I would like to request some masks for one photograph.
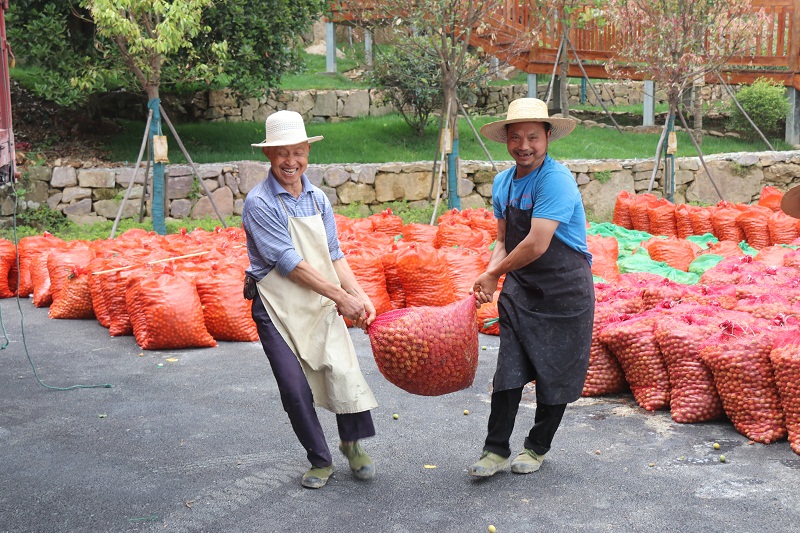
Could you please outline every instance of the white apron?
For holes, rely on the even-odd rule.
[[[333,301],[284,277],[274,268],[257,285],[263,303],[272,321],[281,335],[298,359],[312,391],[315,405],[339,414],[357,413],[377,407],[377,402],[361,372],[353,344],[343,318],[339,316]],[[336,285],[340,284],[328,251],[327,236],[320,212],[310,217],[288,217],[288,226],[291,238],[298,254],[324,277]]]

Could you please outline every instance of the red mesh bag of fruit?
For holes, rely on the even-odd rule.
[[[482,304],[477,310],[477,322],[480,333],[490,335],[499,336],[500,332],[499,321],[499,311],[497,305],[497,293],[493,296],[493,301],[488,303]]]
[[[205,325],[201,301],[193,281],[179,274],[172,273],[170,268],[165,268],[165,272],[133,277],[130,281],[126,293],[126,300],[135,339],[141,348],[150,350],[210,347],[216,346],[216,341],[209,333]]]
[[[62,248],[50,252],[47,256],[47,267],[51,284],[50,291],[52,296],[53,302],[57,301],[60,292],[67,278],[73,276],[75,268],[85,268],[94,257],[94,251],[89,248],[88,243],[80,241],[72,241]]]
[[[614,355],[621,365],[636,402],[643,408],[650,411],[668,408],[670,399],[669,380],[667,369],[654,335],[654,325],[659,318],[656,314],[650,313],[607,325],[600,333],[600,339]]]
[[[438,250],[432,247],[415,243],[412,243],[399,251],[396,258],[396,268],[406,299],[406,306],[411,307],[434,306],[443,306],[456,302],[452,286],[447,270],[446,262],[439,255]]]
[[[53,319],[87,319],[95,317],[90,289],[89,285],[91,274],[87,267],[73,267],[70,273],[64,281],[61,288],[49,309],[48,316]]]
[[[688,273],[689,266],[700,251],[700,247],[690,241],[673,237],[665,238],[653,238],[646,241],[643,245],[653,260],[663,262],[667,264],[671,267]]]
[[[217,341],[246,342],[252,342],[259,340],[256,325],[251,316],[251,303],[242,296],[242,283],[245,275],[241,268],[231,265],[212,265],[210,269],[195,278],[196,289],[201,303],[204,322],[209,334]]]
[[[18,244],[19,264],[19,297],[28,297],[33,291],[33,285],[30,273],[30,267],[31,261],[41,253],[49,252],[53,248],[64,244],[64,241],[47,232],[40,236],[31,236],[20,239]]]
[[[687,286],[672,281],[667,278],[663,278],[657,281],[651,281],[642,285],[642,295],[643,309],[648,310],[653,308],[666,301],[677,302],[681,300]]]
[[[636,196],[629,208],[633,229],[650,233],[650,226],[649,209],[667,203],[667,199],[658,199],[655,195],[648,193],[644,193]]]
[[[771,266],[784,266],[786,256],[795,251],[794,249],[778,245],[763,247],[758,252],[754,258],[754,261],[764,263]]]
[[[403,230],[403,222],[401,217],[393,214],[392,209],[387,209],[379,213],[374,214],[369,217],[373,222],[373,231],[383,233],[393,237],[401,234]]]
[[[800,236],[800,228],[798,219],[792,218],[781,211],[777,211],[768,219],[768,228],[771,244],[789,244]]]
[[[600,332],[611,323],[621,322],[623,315],[619,314],[609,303],[599,303],[595,307],[593,331],[588,370],[582,393],[583,397],[611,394],[627,390],[628,386],[623,369],[616,358],[600,339]]]
[[[675,215],[675,205],[667,201],[654,206],[648,209],[647,213],[650,221],[650,234],[671,237],[677,237],[677,225]]]
[[[618,193],[615,203],[612,219],[613,224],[630,230],[634,229],[631,218],[630,207],[633,203],[635,195],[625,190],[623,190]]]
[[[689,209],[689,215],[692,226],[692,230],[695,235],[713,234],[714,232],[712,218],[714,211],[716,211],[716,207],[712,206],[707,207],[699,207],[696,209]]]
[[[494,217],[494,213],[486,208],[479,208],[475,209],[467,210],[464,212],[467,216],[469,221],[468,225],[473,228],[483,230],[488,232],[492,241],[494,241],[497,237],[497,221]]]
[[[436,235],[438,231],[437,226],[433,226],[428,224],[412,223],[404,225],[402,233],[404,241],[416,242],[432,246],[434,246]]]
[[[386,284],[387,293],[389,294],[392,309],[401,309],[406,307],[406,299],[400,279],[397,273],[396,261],[399,250],[404,246],[403,241],[399,241],[398,243],[393,245],[389,250],[380,256],[383,267]]]
[[[771,289],[770,293],[746,298],[739,300],[735,309],[738,311],[745,312],[756,318],[771,320],[778,316],[792,313],[792,306],[788,299],[780,294],[775,294],[775,288]]]
[[[675,219],[677,234],[678,237],[683,239],[694,234],[691,222],[690,213],[693,208],[697,209],[700,207],[694,206],[690,206],[686,204],[677,204],[675,207]]]
[[[725,411],[737,431],[752,440],[764,443],[771,443],[786,437],[787,431],[779,394],[775,380],[770,354],[777,332],[766,327],[757,325],[744,325],[728,322],[723,325],[723,330],[709,338],[700,348],[701,359],[711,371]]]
[[[434,244],[435,248],[454,247],[461,247],[481,250],[490,245],[492,240],[487,231],[479,229],[473,228],[465,224],[448,224],[439,224]]]
[[[376,314],[381,314],[393,309],[391,299],[387,289],[387,283],[383,263],[380,256],[367,249],[354,249],[349,251],[344,255],[357,281],[369,298],[376,310]]]
[[[783,192],[772,186],[763,186],[757,205],[766,207],[775,212],[780,211],[780,206],[783,196]]]
[[[466,248],[444,248],[439,251],[440,256],[444,259],[454,292],[454,297],[459,300],[469,295],[474,285],[475,280],[484,272],[487,265],[482,255],[473,250]]]
[[[17,249],[13,242],[6,239],[0,239],[0,298],[9,298],[16,295],[18,278],[17,261]]]
[[[800,454],[800,331],[792,329],[779,334],[774,343],[770,355],[770,359],[773,365],[775,380],[779,391],[790,444],[794,452]]]
[[[681,299],[681,302],[692,302],[703,305],[717,306],[724,309],[734,309],[738,302],[736,287],[732,285],[708,285],[699,284],[687,286]]]
[[[592,255],[592,274],[610,282],[617,280],[620,274],[617,262],[619,254],[619,248],[618,241],[613,237],[606,237],[599,235],[589,235],[587,238],[588,249]]]
[[[767,247],[771,245],[768,224],[771,217],[774,213],[768,208],[761,206],[750,206],[747,210],[738,215],[736,222],[742,230],[749,245],[759,250]]]
[[[711,220],[715,235],[720,241],[725,240],[730,240],[738,243],[745,239],[745,235],[743,231],[736,221],[742,211],[733,207],[724,207],[716,210],[712,215]]]
[[[671,390],[670,395],[670,410],[673,421],[680,423],[695,423],[717,419],[723,415],[722,403],[716,390],[712,373],[700,358],[700,348],[707,339],[719,331],[719,324],[724,320],[719,313],[720,308],[698,307],[690,313],[666,316],[657,322],[654,332],[668,371]]]
[[[478,338],[477,317],[474,297],[470,296],[462,300],[443,307],[419,307],[394,310],[377,317],[367,330],[378,368],[387,380],[409,393],[426,396],[437,396],[458,391],[469,387],[474,379],[478,363]]]
[[[644,310],[644,304],[642,296],[643,289],[631,287],[624,287],[616,284],[604,283],[595,283],[595,298],[598,303],[607,303],[613,307],[615,311],[621,314],[627,314],[632,315],[640,313]]]

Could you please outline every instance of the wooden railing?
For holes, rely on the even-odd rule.
[[[495,30],[491,40],[485,31],[481,36],[473,32],[471,43],[526,72],[534,74],[548,74],[552,72],[561,39],[560,30],[553,11],[536,9],[524,0],[504,0],[487,20]],[[761,75],[800,89],[800,0],[752,0],[753,11],[764,10],[767,22],[750,47],[749,55],[731,58],[723,74],[732,83],[750,83]],[[578,18],[593,6],[587,5],[573,11],[569,39],[589,76],[593,78],[608,78],[603,64],[614,58],[614,49],[623,44],[625,38],[610,24],[600,26],[594,22],[578,24]],[[330,15],[334,22],[351,23],[359,16],[340,4],[332,3]],[[582,73],[571,51],[569,76],[581,77]],[[519,43],[529,39],[533,32],[537,35],[537,42],[520,50]],[[632,71],[628,74],[634,79],[641,79],[641,76]],[[363,0],[364,7],[372,0]],[[715,83],[715,79],[709,77],[708,82]]]

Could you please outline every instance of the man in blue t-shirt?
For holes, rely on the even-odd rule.
[[[586,241],[586,219],[581,196],[571,172],[547,155],[549,142],[568,135],[575,128],[575,122],[567,118],[551,118],[543,101],[531,97],[512,101],[506,119],[482,126],[481,133],[489,139],[504,143],[517,165],[495,176],[493,187],[493,206],[498,225],[497,240],[486,271],[475,280],[473,290],[477,306],[491,302],[501,276],[506,275],[498,302],[500,333],[500,346],[491,399],[488,433],[480,459],[469,468],[470,475],[486,478],[507,467],[511,454],[510,441],[524,385],[535,380],[537,404],[533,426],[524,442],[523,449],[510,464],[513,473],[526,474],[538,470],[560,424],[567,405],[581,396],[588,366],[594,314],[594,295],[591,260]]]

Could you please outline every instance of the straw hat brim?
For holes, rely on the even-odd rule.
[[[502,143],[507,143],[507,125],[515,123],[530,122],[545,122],[551,124],[551,131],[550,142],[564,137],[570,134],[576,128],[576,121],[569,118],[554,117],[550,118],[528,118],[522,117],[520,118],[503,120],[489,123],[481,127],[480,133],[489,139]]]
[[[795,186],[783,195],[780,206],[782,211],[786,214],[794,218],[800,218],[800,186]]]
[[[311,143],[319,141],[323,139],[323,136],[313,136],[311,137],[295,139],[283,139],[270,141],[266,139],[260,143],[254,143],[250,146],[257,147],[285,146],[290,146],[301,143],[306,142]]]

